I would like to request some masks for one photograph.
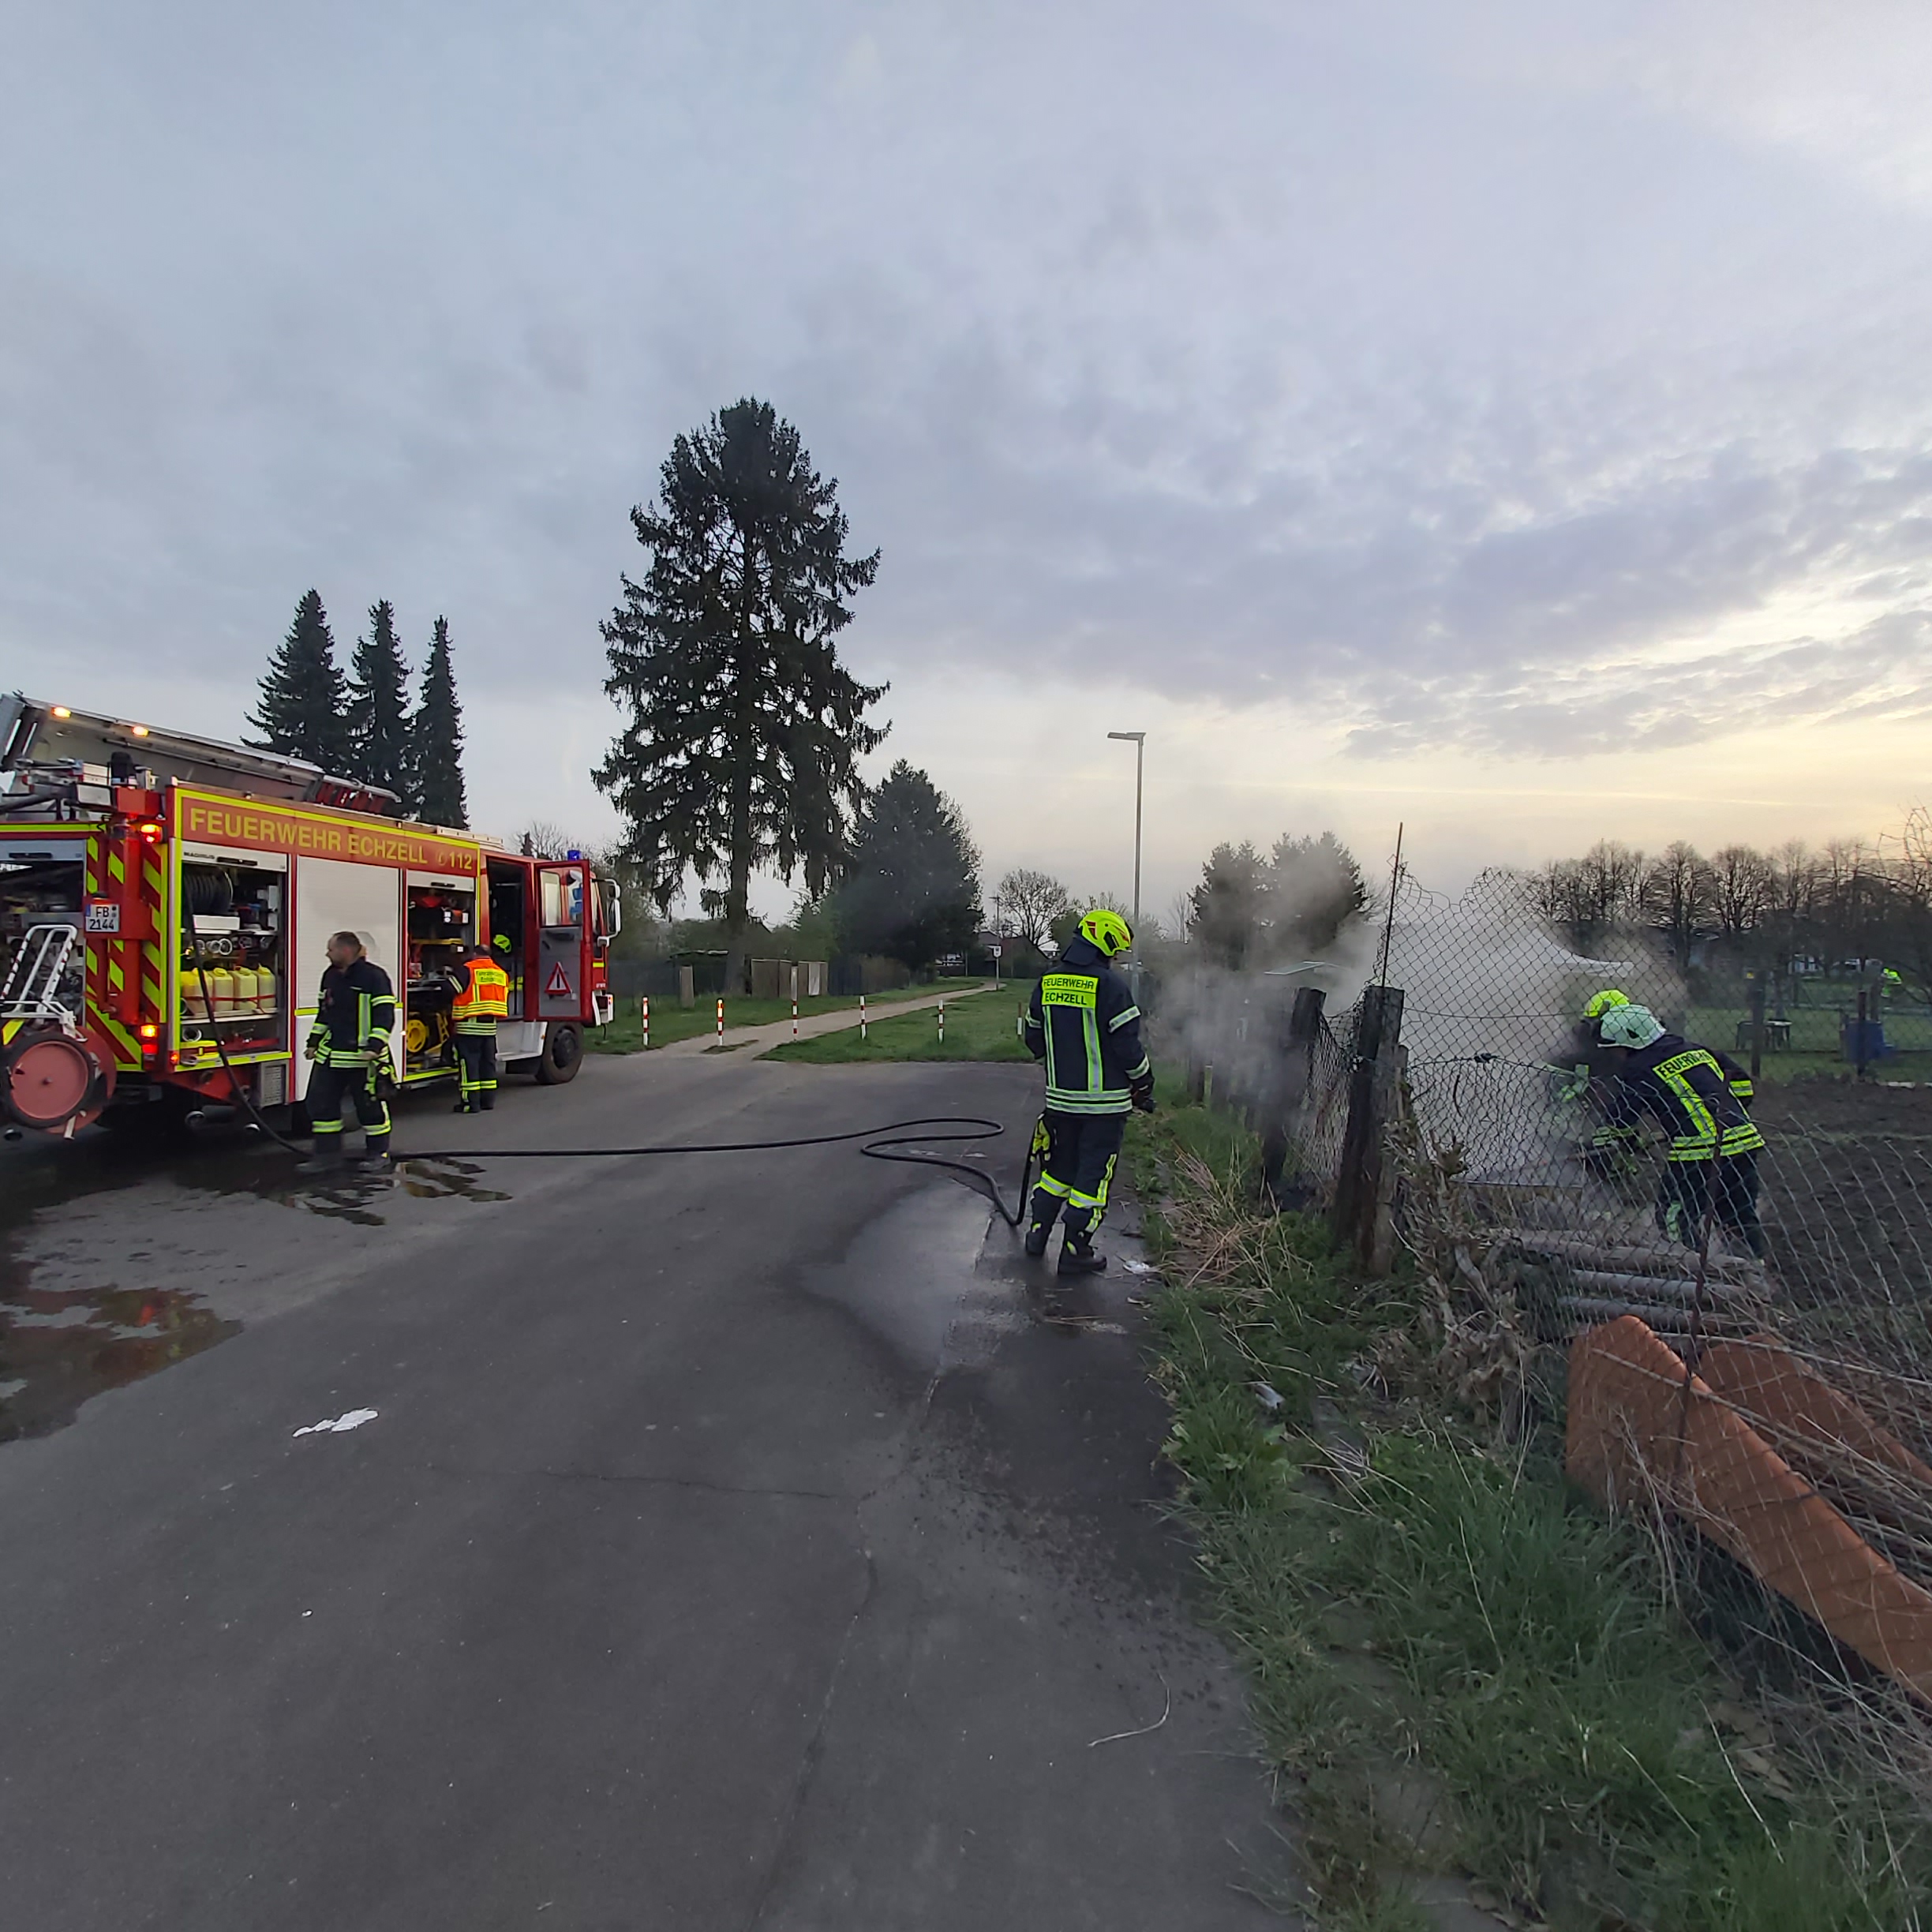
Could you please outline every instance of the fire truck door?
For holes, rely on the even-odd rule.
[[[309,1066],[301,1054],[316,1010],[320,979],[328,965],[326,950],[328,937],[336,930],[355,930],[361,938],[369,957],[388,972],[399,990],[399,1022],[406,976],[401,942],[403,892],[402,874],[386,867],[299,856],[295,860],[294,926],[288,958],[295,1015],[295,1054],[292,1067],[297,1099],[305,1092]],[[405,1028],[399,1023],[391,1038],[392,1058],[399,1079]]]
[[[573,864],[541,867],[537,877],[539,912],[537,1015],[544,1018],[578,1018],[584,1013],[586,976],[586,912],[583,867]]]

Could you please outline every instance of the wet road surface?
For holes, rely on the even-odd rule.
[[[1162,1408],[1144,1376],[1129,1274],[1060,1297],[967,1186],[839,1148],[690,1159],[478,1163],[320,1193],[297,1184],[288,1155],[230,1142],[172,1155],[98,1145],[0,1149],[0,1856],[10,1922],[51,1932],[103,1928],[665,1928],[694,1931],[1238,1927],[1281,1923],[1243,1888],[1279,1891],[1286,1866],[1226,1662],[1179,1606],[1187,1559],[1156,1510]],[[458,1121],[426,1099],[399,1109],[398,1147],[761,1138],[957,1111],[1007,1122],[983,1159],[1011,1192],[1037,1091],[1025,1069],[592,1059],[570,1089],[510,1088],[494,1116]]]

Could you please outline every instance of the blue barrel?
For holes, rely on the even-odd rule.
[[[1853,1064],[1870,1064],[1885,1058],[1888,1053],[1881,1020],[1847,1018],[1840,1021],[1842,1058]]]

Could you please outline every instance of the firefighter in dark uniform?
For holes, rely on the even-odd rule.
[[[466,949],[462,960],[446,975],[455,991],[451,1009],[455,1043],[459,1068],[460,1096],[455,1110],[459,1114],[493,1110],[498,1084],[496,1041],[499,1022],[507,1015],[510,975],[485,948],[473,945]]]
[[[390,1071],[391,1041],[397,1017],[393,985],[387,972],[369,959],[355,932],[341,931],[331,935],[328,945],[328,966],[322,977],[316,1013],[305,1049],[313,1063],[305,1102],[315,1139],[314,1155],[301,1171],[324,1172],[343,1165],[343,1099],[351,1098],[365,1135],[363,1163],[378,1166],[387,1161],[392,1121],[382,1086]]]
[[[1597,1162],[1612,1160],[1641,1139],[1646,1118],[1661,1126],[1669,1137],[1656,1210],[1658,1226],[1668,1237],[1694,1249],[1701,1247],[1707,1216],[1756,1256],[1765,1249],[1758,1210],[1758,1155],[1766,1144],[1735,1088],[1743,1071],[1713,1052],[1666,1031],[1648,1009],[1625,1001],[1601,1008],[1594,1022],[1599,1057],[1604,1066],[1603,1121],[1590,1150]]]
[[[1130,1107],[1153,1108],[1153,1075],[1140,1036],[1140,1014],[1127,980],[1110,963],[1133,944],[1128,923],[1108,908],[1095,908],[1082,917],[1078,934],[1033,990],[1022,1033],[1031,1053],[1045,1063],[1047,1148],[1032,1203],[1024,1247],[1030,1256],[1044,1254],[1056,1214],[1065,1225],[1058,1271],[1063,1275],[1096,1274],[1106,1265],[1092,1242],[1104,1213]]]
[[[1707,1050],[1717,1062],[1734,1096],[1748,1106],[1755,1099],[1754,1084],[1748,1069],[1722,1050],[1710,1047]],[[1593,1049],[1597,1043],[1597,1024],[1611,1007],[1632,1004],[1625,993],[1616,989],[1606,989],[1594,994],[1584,1008],[1583,1021],[1586,1050]]]

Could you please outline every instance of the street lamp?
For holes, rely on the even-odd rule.
[[[1135,827],[1132,923],[1135,935],[1135,957],[1137,968],[1140,901],[1143,783],[1145,732],[1109,732],[1109,739],[1134,743],[1136,747]]]

